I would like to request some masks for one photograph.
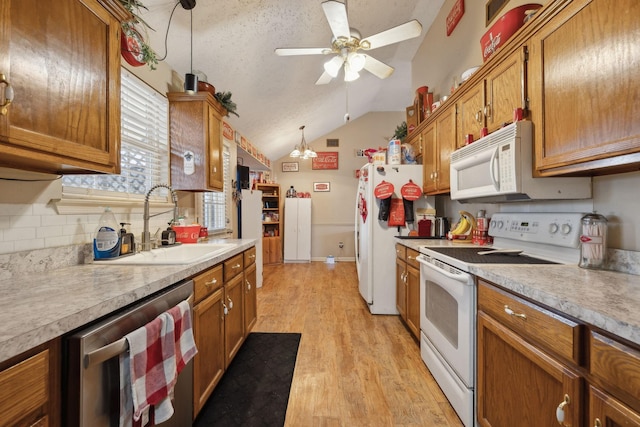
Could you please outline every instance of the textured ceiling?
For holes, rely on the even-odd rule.
[[[230,116],[229,123],[268,157],[275,160],[287,154],[300,139],[299,126],[305,125],[305,138],[310,142],[343,125],[347,104],[351,121],[371,111],[402,111],[413,102],[410,65],[415,53],[444,0],[349,0],[347,4],[349,24],[366,37],[414,19],[421,22],[424,28],[420,37],[370,51],[370,55],[394,67],[395,71],[391,77],[381,80],[365,71],[361,71],[361,77],[347,86],[341,74],[328,85],[315,86],[315,82],[322,73],[326,56],[298,56],[282,57],[274,55],[274,49],[280,47],[330,47],[332,35],[321,6],[322,0],[198,0],[193,11],[193,70],[206,74],[208,82],[214,85],[217,91],[231,91],[240,117]],[[148,10],[142,12],[142,16],[155,30],[148,33],[151,46],[161,57],[167,51],[166,62],[182,76],[191,70],[191,45],[190,41],[191,13],[178,5],[171,20],[168,33],[168,50],[164,47],[169,18],[177,0],[142,0]]]

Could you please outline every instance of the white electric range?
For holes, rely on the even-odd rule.
[[[564,264],[577,264],[580,256],[581,213],[497,213],[490,219],[489,234],[494,240],[492,247],[455,244],[448,246],[422,246],[417,260],[421,263],[420,284],[420,300],[421,354],[424,361],[466,427],[476,426],[474,393],[476,372],[475,361],[476,329],[476,277],[469,273],[469,264],[529,264],[546,265],[555,263]],[[500,252],[500,250],[509,250],[510,254],[477,254],[484,251]]]

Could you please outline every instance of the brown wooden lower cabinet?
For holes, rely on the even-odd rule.
[[[522,298],[480,279],[478,283],[477,362],[477,384],[476,391],[478,424],[483,427],[540,426],[640,427],[640,347],[606,335],[593,326],[578,323],[559,313]],[[557,419],[557,414],[564,416],[562,420]]]
[[[582,409],[582,378],[570,368],[529,343],[483,312],[478,312],[478,378],[477,391],[479,425],[487,427],[533,427],[558,425],[556,418],[556,410],[568,395],[569,402],[564,408],[565,426],[579,426]]]
[[[404,245],[396,244],[396,306],[400,316],[414,336],[419,342],[420,336],[420,278],[419,265],[417,259],[419,252],[413,249],[407,248]]]
[[[46,427],[60,425],[60,355],[59,340],[54,340],[28,352],[23,356],[19,356],[8,361],[0,364],[0,426],[30,426]]]
[[[194,419],[205,404],[243,343],[246,335],[257,319],[256,295],[255,286],[247,291],[247,282],[255,284],[256,273],[255,256],[255,246],[241,254],[234,256],[202,273],[194,278],[195,304],[193,310],[194,337],[198,351],[194,359],[193,384],[194,397],[193,414]],[[245,260],[250,263],[247,269],[243,269]],[[254,318],[247,318],[248,314]]]
[[[281,237],[263,237],[263,263],[267,264],[282,263],[282,246]]]

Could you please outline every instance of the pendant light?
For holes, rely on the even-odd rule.
[[[313,150],[311,146],[306,143],[304,136],[304,131],[305,125],[303,125],[299,128],[302,134],[302,138],[300,144],[296,145],[293,150],[290,154],[290,157],[296,158],[300,158],[305,159],[317,157],[317,153]]]
[[[198,76],[193,73],[193,13],[191,8],[190,13],[191,22],[190,25],[190,66],[191,72],[185,74],[185,78],[184,89],[186,93],[192,94],[198,92]],[[194,5],[195,7],[195,0]]]

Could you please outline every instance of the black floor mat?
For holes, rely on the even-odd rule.
[[[230,427],[237,426],[250,427],[254,426],[275,427],[284,425],[289,395],[301,334],[297,333],[250,333],[208,401],[193,424],[194,427],[208,427],[219,426]]]

